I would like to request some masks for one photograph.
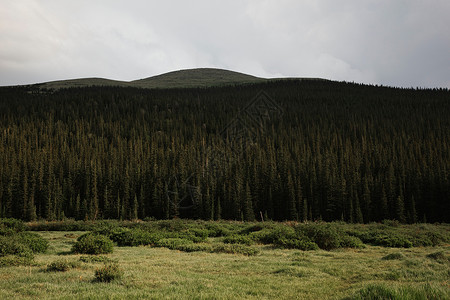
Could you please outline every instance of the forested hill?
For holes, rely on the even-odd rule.
[[[90,87],[65,89],[49,92],[37,88],[19,87],[0,88],[0,217],[13,217],[27,220],[72,218],[81,219],[119,218],[132,219],[150,217],[255,220],[265,219],[284,220],[342,220],[352,222],[366,222],[395,219],[405,222],[450,222],[450,92],[446,90],[426,90],[398,89],[314,80],[259,81],[243,85],[202,88],[145,89],[129,87]]]
[[[267,81],[268,79],[261,78],[237,72],[227,70],[211,68],[199,68],[193,69],[180,70],[146,78],[132,81],[122,81],[99,78],[84,78],[67,80],[53,81],[35,85],[42,89],[51,89],[56,90],[64,88],[101,86],[126,87],[135,87],[152,89],[155,88],[180,88],[205,87],[253,83]]]

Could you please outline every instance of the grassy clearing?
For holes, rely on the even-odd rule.
[[[202,251],[186,252],[160,247],[147,246],[129,247],[115,247],[114,252],[90,259],[85,255],[72,254],[71,249],[77,238],[86,232],[71,232],[60,231],[37,233],[50,242],[47,253],[36,255],[32,266],[13,266],[0,268],[0,299],[25,299],[30,298],[59,299],[86,298],[95,299],[189,298],[220,299],[345,299],[367,299],[368,295],[385,295],[390,293],[399,299],[404,295],[413,295],[411,299],[418,299],[425,293],[437,295],[437,299],[450,296],[449,289],[450,264],[448,260],[450,249],[448,244],[433,247],[389,248],[369,245],[365,248],[342,248],[330,251],[321,250],[305,251],[278,248],[271,245],[256,244],[251,246],[260,251],[258,255],[248,256],[240,254],[212,253]],[[122,279],[107,283],[97,282],[95,272],[111,262],[117,263],[123,273]],[[61,260],[71,266],[66,272],[47,272],[47,266]],[[217,236],[198,244],[224,245]],[[390,256],[397,259],[382,259]]]

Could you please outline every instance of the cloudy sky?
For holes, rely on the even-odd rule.
[[[102,77],[120,80],[133,80],[181,69],[203,67],[223,68],[263,77],[313,77],[406,87],[450,87],[450,0],[238,0],[193,0],[187,1],[101,0],[0,0],[0,85],[26,84],[53,80],[86,77]]]

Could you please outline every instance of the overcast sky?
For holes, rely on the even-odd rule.
[[[20,0],[0,0],[0,85],[24,84],[83,77],[100,77],[129,81],[181,69],[203,67],[223,68],[263,77],[313,77],[406,87],[450,87],[450,0],[444,0],[259,0],[224,0],[154,1],[134,0],[118,1]]]

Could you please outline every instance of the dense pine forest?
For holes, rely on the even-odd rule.
[[[95,87],[43,90],[36,86],[0,88],[0,217],[12,217],[26,220],[71,218],[87,220],[104,219],[186,218],[251,220],[340,220],[357,223],[395,219],[401,222],[450,222],[450,90],[432,90],[400,89],[318,80],[278,80],[250,84],[203,88],[143,89],[128,87]],[[269,100],[267,106],[258,106],[256,95],[264,90]]]

